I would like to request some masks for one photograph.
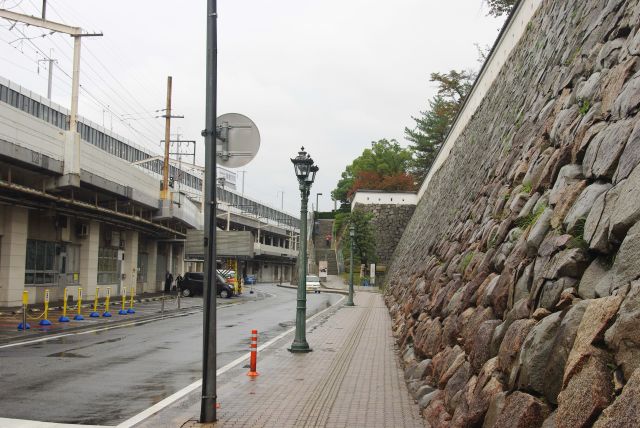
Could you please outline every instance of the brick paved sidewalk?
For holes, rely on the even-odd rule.
[[[160,414],[140,426],[235,427],[425,427],[418,408],[406,389],[391,333],[391,321],[381,295],[372,293],[360,293],[356,298],[357,307],[342,307],[334,314],[309,329],[307,339],[314,352],[306,354],[292,354],[286,350],[292,339],[291,334],[276,344],[276,348],[267,357],[259,358],[258,369],[260,376],[254,379],[247,377],[243,371],[218,389],[218,401],[222,404],[217,414],[219,421],[215,424],[200,425],[196,421],[199,414],[199,401],[188,406],[177,404],[179,417],[166,417]]]

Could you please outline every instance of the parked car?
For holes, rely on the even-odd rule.
[[[257,281],[255,276],[253,275],[247,275],[244,281],[245,285],[251,285],[256,284]]]
[[[306,290],[308,291],[312,291],[315,293],[320,293],[320,279],[318,276],[312,275],[307,275],[306,278]]]
[[[203,295],[203,290],[204,272],[188,272],[180,279],[179,279],[177,284],[179,291],[183,297],[189,297],[195,295]],[[225,278],[218,274],[216,275],[217,295],[223,298],[231,298],[234,294],[234,290],[232,285],[227,284]]]

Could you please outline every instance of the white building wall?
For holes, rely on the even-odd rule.
[[[412,192],[400,192],[368,191],[357,191],[354,195],[351,204],[352,211],[356,203],[365,205],[380,204],[405,205],[417,205],[418,198],[416,194]]]
[[[64,131],[57,127],[47,122],[41,120],[37,120],[31,115],[21,110],[15,108],[5,103],[0,102],[0,138],[17,145],[23,147],[36,151],[57,160],[63,160],[64,140]]]

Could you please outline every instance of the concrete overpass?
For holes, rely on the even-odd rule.
[[[182,167],[176,162],[171,162],[169,172],[175,183],[169,200],[160,200],[162,162],[157,155],[79,115],[78,122],[79,145],[69,144],[69,110],[12,82],[0,77],[0,306],[14,306],[20,303],[23,290],[28,290],[31,303],[42,301],[45,288],[50,290],[52,300],[62,297],[62,289],[69,286],[69,294],[74,297],[79,286],[83,288],[85,298],[92,298],[97,288],[111,287],[113,293],[135,288],[137,293],[161,290],[166,271],[176,274],[198,265],[185,265],[184,243],[189,230],[202,230],[202,172],[197,168]],[[256,235],[256,257],[263,254],[262,246],[280,248],[276,261],[290,265],[299,231],[298,219],[234,191],[234,172],[222,169],[231,188],[220,189],[219,226],[225,228],[229,216],[229,230],[250,230]],[[252,273],[259,271],[264,265],[250,264]],[[77,174],[70,173],[69,165],[75,163]]]

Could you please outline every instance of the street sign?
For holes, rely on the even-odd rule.
[[[216,163],[224,167],[231,168],[235,168],[243,166],[250,162],[258,152],[260,144],[260,136],[258,128],[251,119],[241,114],[235,113],[227,113],[216,118]]]
[[[319,277],[322,278],[327,278],[328,270],[328,261],[324,260],[320,260],[322,261],[319,261]]]

